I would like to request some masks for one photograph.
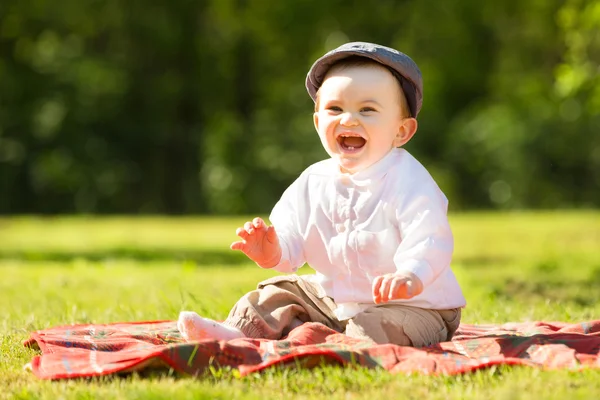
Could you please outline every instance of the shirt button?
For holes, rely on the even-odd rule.
[[[343,233],[346,229],[346,227],[342,224],[338,224],[336,228],[338,233]]]

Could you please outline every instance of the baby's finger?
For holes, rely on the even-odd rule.
[[[393,278],[390,276],[385,276],[380,288],[380,298],[381,302],[387,302],[389,299],[389,294],[390,288]]]
[[[265,226],[265,225],[264,221],[260,218],[256,217],[252,222],[255,228],[260,229]]]
[[[415,292],[416,290],[414,282],[412,280],[408,280],[405,285],[405,298],[409,298],[414,297],[416,293]]]
[[[406,279],[404,278],[394,278],[391,284],[390,289],[388,296],[388,300],[398,299],[403,298],[402,294],[406,289],[405,290],[406,283]]]
[[[244,229],[249,233],[247,234],[252,234],[254,232],[254,228],[251,222],[249,221],[244,224]]]
[[[373,297],[375,304],[379,303],[380,295],[379,297],[379,292],[381,284],[383,280],[383,276],[377,276],[374,280],[372,284]]]
[[[249,235],[245,228],[240,227],[236,229],[236,235],[245,240],[246,239],[250,236]]]
[[[241,241],[237,241],[232,243],[231,242],[230,249],[234,250],[238,250],[243,251],[243,250],[245,246],[245,242]]]
[[[268,226],[270,227],[266,227],[267,241],[273,244],[274,244],[278,242],[278,238],[274,227],[272,226]]]
[[[263,235],[267,233],[268,229],[268,228],[265,223],[261,220],[258,224],[254,221],[252,222],[254,229],[255,233]]]

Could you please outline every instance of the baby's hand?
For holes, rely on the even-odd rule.
[[[409,299],[420,294],[423,290],[423,285],[420,279],[413,273],[401,273],[397,272],[376,277],[372,285],[374,303],[379,304],[398,299]]]
[[[248,257],[257,263],[261,268],[271,268],[275,266],[280,262],[281,256],[281,249],[277,235],[273,226],[266,226],[265,222],[260,218],[255,218],[252,222],[248,221],[241,227],[236,230],[236,234],[243,240],[241,241],[233,242],[230,247],[233,250],[240,250],[245,253]]]

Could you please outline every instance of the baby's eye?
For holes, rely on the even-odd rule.
[[[335,112],[340,112],[343,110],[340,107],[336,106],[331,106],[327,107],[327,110]]]
[[[375,112],[376,110],[374,108],[370,107],[364,107],[362,108],[361,108],[360,112]]]

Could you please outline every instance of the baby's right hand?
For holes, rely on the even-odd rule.
[[[257,263],[261,268],[271,268],[277,265],[280,261],[282,252],[277,235],[273,226],[266,226],[265,222],[260,218],[256,218],[251,222],[249,221],[244,224],[244,227],[237,228],[236,233],[242,240],[233,242],[230,247],[233,250],[240,250],[245,253],[248,257]]]

